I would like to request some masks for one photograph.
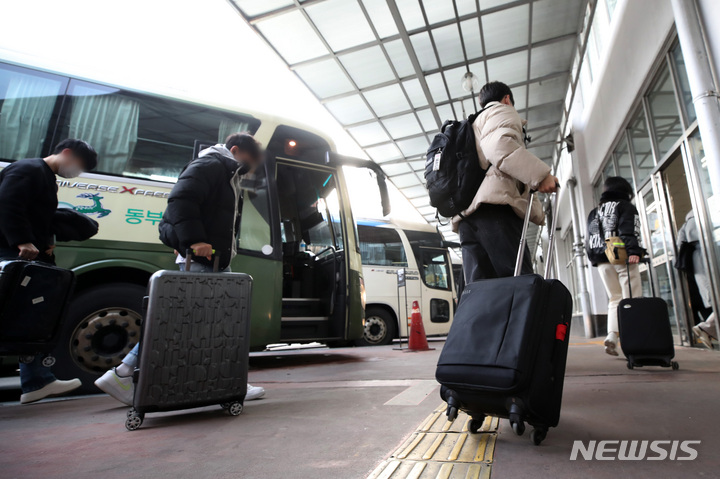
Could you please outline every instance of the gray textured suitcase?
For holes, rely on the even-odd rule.
[[[155,273],[149,281],[146,312],[142,328],[138,367],[134,373],[135,389],[133,408],[127,413],[126,427],[130,430],[139,429],[147,412],[179,410],[219,404],[233,416],[241,414],[247,390],[250,310],[252,279],[249,275],[240,273],[199,273],[163,270]]]

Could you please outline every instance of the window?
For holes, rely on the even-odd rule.
[[[67,79],[59,76],[42,73],[23,68],[0,64],[0,160],[8,161],[45,156],[51,151],[50,143],[55,125],[53,117],[59,99],[66,89]]]
[[[98,152],[98,165],[96,172],[169,181],[174,181],[184,166],[192,160],[195,141],[222,142],[231,133],[245,131],[254,133],[260,124],[259,120],[197,105],[138,94],[104,86],[72,80],[68,92],[69,99],[63,108],[61,138],[80,138],[90,143]]]
[[[594,197],[596,205],[600,202],[600,198],[602,194],[603,190],[603,179],[601,178],[600,177],[593,187]]]
[[[688,124],[694,122],[697,118],[690,89],[688,77],[683,55],[681,49],[679,42],[670,52],[673,61],[677,75],[677,81],[682,104],[683,104],[687,118]]]
[[[398,233],[395,229],[387,227],[379,227],[364,225],[358,225],[357,229],[360,241],[360,248],[362,263],[364,265],[390,266],[399,267],[407,267],[408,265],[404,247]]]
[[[654,85],[650,90],[647,96],[649,107],[649,112],[657,148],[658,161],[668,153],[676,141],[680,138],[684,131],[679,114],[673,85],[669,69],[666,62],[656,78]]]
[[[318,255],[329,247],[339,250],[344,249],[344,239],[340,213],[341,206],[337,193],[336,179],[333,171],[315,169],[286,164],[278,162],[277,167],[277,184],[282,226],[283,242],[294,248],[304,242],[308,250]]]
[[[665,243],[661,223],[661,218],[656,207],[647,212],[647,219],[650,232],[650,237],[651,253],[654,258],[659,256],[665,254]]]
[[[608,16],[611,20],[616,7],[617,1],[618,0],[607,0],[606,3],[608,12]]]
[[[271,235],[271,221],[268,191],[265,170],[261,169],[256,172],[255,176],[251,178],[247,176],[243,179],[242,184],[243,203],[238,242],[238,249],[256,252],[261,252],[266,255],[271,254],[271,250],[264,249],[265,246],[272,246]]]
[[[630,140],[636,168],[638,185],[641,185],[648,177],[650,173],[655,167],[654,158],[652,152],[651,144],[643,109],[639,107],[630,123],[628,133]]]
[[[603,178],[606,179],[610,177],[616,176],[615,168],[614,163],[612,157],[611,157],[607,163],[603,171]]]
[[[627,180],[632,185],[634,185],[631,160],[628,150],[627,142],[624,134],[615,149],[614,156],[617,166],[617,176],[620,176]]]
[[[720,259],[720,184],[712,181],[708,163],[711,159],[706,156],[699,131],[695,131],[689,138],[689,142],[692,158],[695,163],[698,173],[701,191],[706,200],[707,213],[709,217],[708,225],[711,241],[714,243],[716,260]]]
[[[450,289],[450,284],[448,275],[451,270],[449,265],[446,247],[440,232],[428,232],[408,230],[404,230],[417,262],[423,282],[429,287],[440,289]]]
[[[421,257],[421,261],[420,265],[421,269],[420,273],[424,282],[428,287],[438,289],[450,289],[449,276],[449,271],[447,254],[444,250],[421,248],[420,251]]]

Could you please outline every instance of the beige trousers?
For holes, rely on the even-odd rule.
[[[631,286],[633,297],[640,297],[642,294],[642,282],[639,270],[639,265],[636,264],[630,265],[630,283],[628,283],[628,270],[626,265],[613,265],[609,263],[601,263],[598,267],[599,272],[607,293],[608,299],[608,312],[607,329],[608,333],[619,331],[617,310],[619,304],[622,299],[630,297],[630,289],[627,284]]]

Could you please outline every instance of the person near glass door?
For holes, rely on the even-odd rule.
[[[619,339],[619,333],[617,307],[622,299],[630,297],[630,290],[639,293],[643,288],[638,264],[647,251],[641,245],[639,214],[631,201],[634,195],[634,190],[628,181],[621,177],[608,177],[604,183],[604,189],[598,206],[588,216],[586,251],[593,266],[597,267],[608,297],[607,337],[604,342],[605,352],[613,356],[618,356],[617,347]],[[624,245],[629,264],[611,264],[606,254],[606,239],[619,235]]]
[[[694,279],[703,307],[712,311],[707,319],[695,325],[692,329],[695,338],[709,349],[713,349],[712,339],[716,337],[716,314],[712,310],[710,282],[702,249],[699,244],[700,238],[694,212],[692,210],[686,215],[685,222],[678,232],[678,260],[675,267],[684,271]]]

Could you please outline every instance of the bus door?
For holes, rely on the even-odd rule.
[[[418,269],[420,274],[421,292],[421,309],[425,331],[427,335],[443,335],[448,333],[452,317],[453,289],[453,275],[449,255],[447,249],[421,246],[417,250]]]
[[[341,338],[345,337],[346,317],[346,289],[347,275],[340,201],[337,186],[336,170],[277,158],[276,179],[280,213],[283,265],[281,339],[285,341],[296,340],[315,340]]]
[[[423,284],[421,278],[422,271],[418,260],[413,254],[412,250],[408,250],[407,255],[408,265],[405,269],[405,282],[407,291],[407,301],[406,303],[405,291],[401,288],[399,291],[399,300],[397,312],[400,319],[401,334],[406,338],[409,334],[409,325],[411,318],[413,301],[418,301],[421,306],[421,312],[423,315],[424,324],[427,324],[422,304],[423,302]]]

